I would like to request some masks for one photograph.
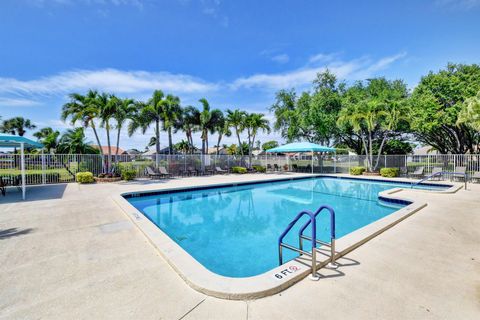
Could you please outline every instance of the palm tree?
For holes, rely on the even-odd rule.
[[[248,137],[248,145],[249,161],[249,165],[251,168],[252,160],[252,152],[255,141],[256,136],[259,130],[261,130],[265,132],[270,133],[269,120],[265,119],[263,114],[259,113],[252,113],[247,115],[246,115],[244,127],[247,131]]]
[[[26,119],[22,117],[16,117],[6,120],[5,119],[0,127],[0,129],[3,133],[7,133],[20,136],[24,136],[24,135],[28,129],[34,129],[37,127],[28,119]]]
[[[219,150],[222,138],[225,136],[229,137],[233,133],[231,133],[229,124],[228,122],[222,113],[217,122],[215,125],[215,130],[218,134],[218,138],[216,148],[216,154],[218,157],[219,153]]]
[[[52,152],[52,151],[57,149],[58,145],[58,137],[60,136],[60,132],[49,127],[45,127],[38,131],[33,134],[44,146],[44,147],[48,152]]]
[[[126,121],[134,116],[138,108],[138,104],[132,99],[125,98],[127,99],[120,99],[119,103],[117,106],[115,114],[113,116],[116,122],[117,135],[116,146],[115,157],[119,156],[118,155],[118,151],[120,142],[121,131]]]
[[[162,118],[164,130],[168,132],[169,150],[169,154],[173,154],[172,131],[180,118],[182,114],[182,110],[180,104],[180,99],[176,96],[168,94],[163,102]]]
[[[213,134],[220,118],[221,118],[223,114],[221,110],[217,109],[210,110],[209,102],[204,98],[198,100],[202,103],[203,109],[200,113],[199,128],[201,132],[202,146],[202,154],[206,154],[208,149],[208,136],[209,132]]]
[[[175,127],[176,130],[184,130],[187,140],[189,144],[189,152],[193,152],[194,147],[193,146],[193,134],[198,128],[200,120],[200,111],[196,108],[192,106],[188,106],[183,108],[181,116],[177,120]]]
[[[187,154],[189,152],[190,148],[190,144],[189,142],[185,140],[181,140],[181,141],[176,144],[175,144],[174,148],[179,151],[185,154]]]
[[[154,127],[156,152],[156,163],[158,168],[159,163],[160,145],[160,125],[162,121],[163,117],[163,113],[164,95],[161,90],[155,90],[153,94],[151,99],[145,104],[139,103],[140,110],[133,118],[129,125],[128,132],[129,136],[133,135],[136,130],[141,129],[144,135],[146,131],[153,123]]]
[[[14,135],[23,136],[26,132],[27,129],[33,129],[37,127],[28,119],[26,119],[22,117],[15,117],[10,119],[4,120],[0,126],[0,132]],[[18,152],[17,151],[16,146],[14,149],[14,153]]]
[[[110,121],[116,113],[120,104],[121,104],[121,100],[113,95],[109,95],[105,93],[100,93],[96,99],[99,110],[99,118],[101,122],[100,125],[101,127],[105,128],[106,132],[108,152],[107,167],[107,173],[110,169],[110,165],[112,157],[111,144],[110,134],[111,126]],[[101,146],[98,147],[101,148]]]
[[[97,144],[99,146],[100,152],[103,157],[103,152],[99,138],[98,133],[96,129],[95,120],[99,117],[100,111],[98,104],[98,92],[93,90],[89,90],[86,95],[82,95],[77,93],[73,93],[69,95],[71,101],[63,105],[62,109],[61,118],[64,122],[69,117],[73,126],[77,121],[81,121],[83,127],[86,128],[91,127],[94,133]]]
[[[235,131],[238,141],[238,146],[241,146],[240,133],[243,131],[246,114],[247,113],[238,109],[232,110],[228,109],[227,112],[227,121],[230,127],[234,127]],[[241,147],[240,150],[242,157],[243,155],[243,151]]]
[[[66,154],[87,154],[98,153],[98,150],[92,147],[88,141],[87,143],[84,132],[84,128],[80,127],[73,129],[69,129],[64,133],[60,139],[58,147],[58,152]]]

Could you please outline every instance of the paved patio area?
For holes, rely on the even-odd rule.
[[[150,189],[199,184],[253,180],[278,176],[273,174],[263,175],[255,174],[175,179],[159,182],[138,182],[111,184],[79,185],[75,184],[32,187],[27,192],[28,201],[22,202],[18,192],[9,192],[8,196],[0,199],[0,318],[5,319],[73,319],[101,318],[116,319],[311,319],[325,318],[332,319],[480,319],[480,185],[469,184],[469,190],[461,190],[454,194],[429,193],[412,190],[402,191],[406,197],[426,201],[428,206],[391,229],[339,260],[341,265],[337,271],[319,270],[323,277],[317,283],[306,279],[277,295],[253,301],[227,301],[206,296],[190,288],[162,258],[109,196],[135,189]]]

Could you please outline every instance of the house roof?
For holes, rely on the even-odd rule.
[[[123,149],[119,148],[118,149],[118,153],[115,151],[117,151],[117,147],[113,146],[111,146],[111,153],[112,155],[119,154],[117,155],[124,154],[125,152]],[[93,148],[97,149],[102,150],[103,154],[107,155],[108,153],[108,146],[101,146],[100,149],[98,145],[92,145]]]

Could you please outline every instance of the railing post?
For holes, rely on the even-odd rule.
[[[45,155],[43,149],[42,150],[41,157],[42,173],[42,184],[45,185],[46,183],[46,179],[45,162]]]

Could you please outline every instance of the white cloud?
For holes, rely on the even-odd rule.
[[[319,53],[319,54],[314,55],[309,58],[309,63],[319,63],[323,62],[323,63],[331,61],[338,55],[334,53],[330,54]]]
[[[289,55],[285,54],[280,54],[276,55],[271,58],[272,60],[272,61],[283,64],[288,62],[290,59]]]
[[[164,72],[130,71],[123,71],[115,69],[104,69],[102,70],[81,70],[65,72],[39,79],[22,81],[12,78],[0,78],[0,93],[26,94],[29,95],[55,95],[68,93],[78,91],[85,91],[89,89],[96,89],[102,91],[120,93],[136,93],[150,91],[157,89],[161,89],[169,92],[184,93],[206,92],[216,90],[218,85],[187,75]]]
[[[39,102],[34,100],[19,98],[10,98],[0,97],[0,107],[28,107],[35,106],[43,104]]]
[[[236,79],[231,85],[232,89],[249,88],[274,89],[276,90],[284,88],[298,87],[303,87],[310,84],[315,77],[317,73],[323,71],[328,68],[332,72],[340,79],[356,80],[370,77],[374,75],[379,71],[384,69],[396,61],[404,57],[407,53],[402,53],[391,56],[382,58],[376,61],[368,58],[361,58],[348,61],[344,61],[339,59],[332,59],[326,63],[316,64],[312,63],[312,59],[310,59],[308,64],[304,67],[287,72],[271,74],[257,74],[250,76]],[[313,62],[323,61],[325,56],[320,56],[316,55]]]
[[[220,22],[220,24],[224,27],[228,27],[229,25],[229,18],[228,16],[221,13],[220,8],[221,4],[221,0],[201,0],[200,3],[201,9],[203,14],[210,16],[214,19]]]

